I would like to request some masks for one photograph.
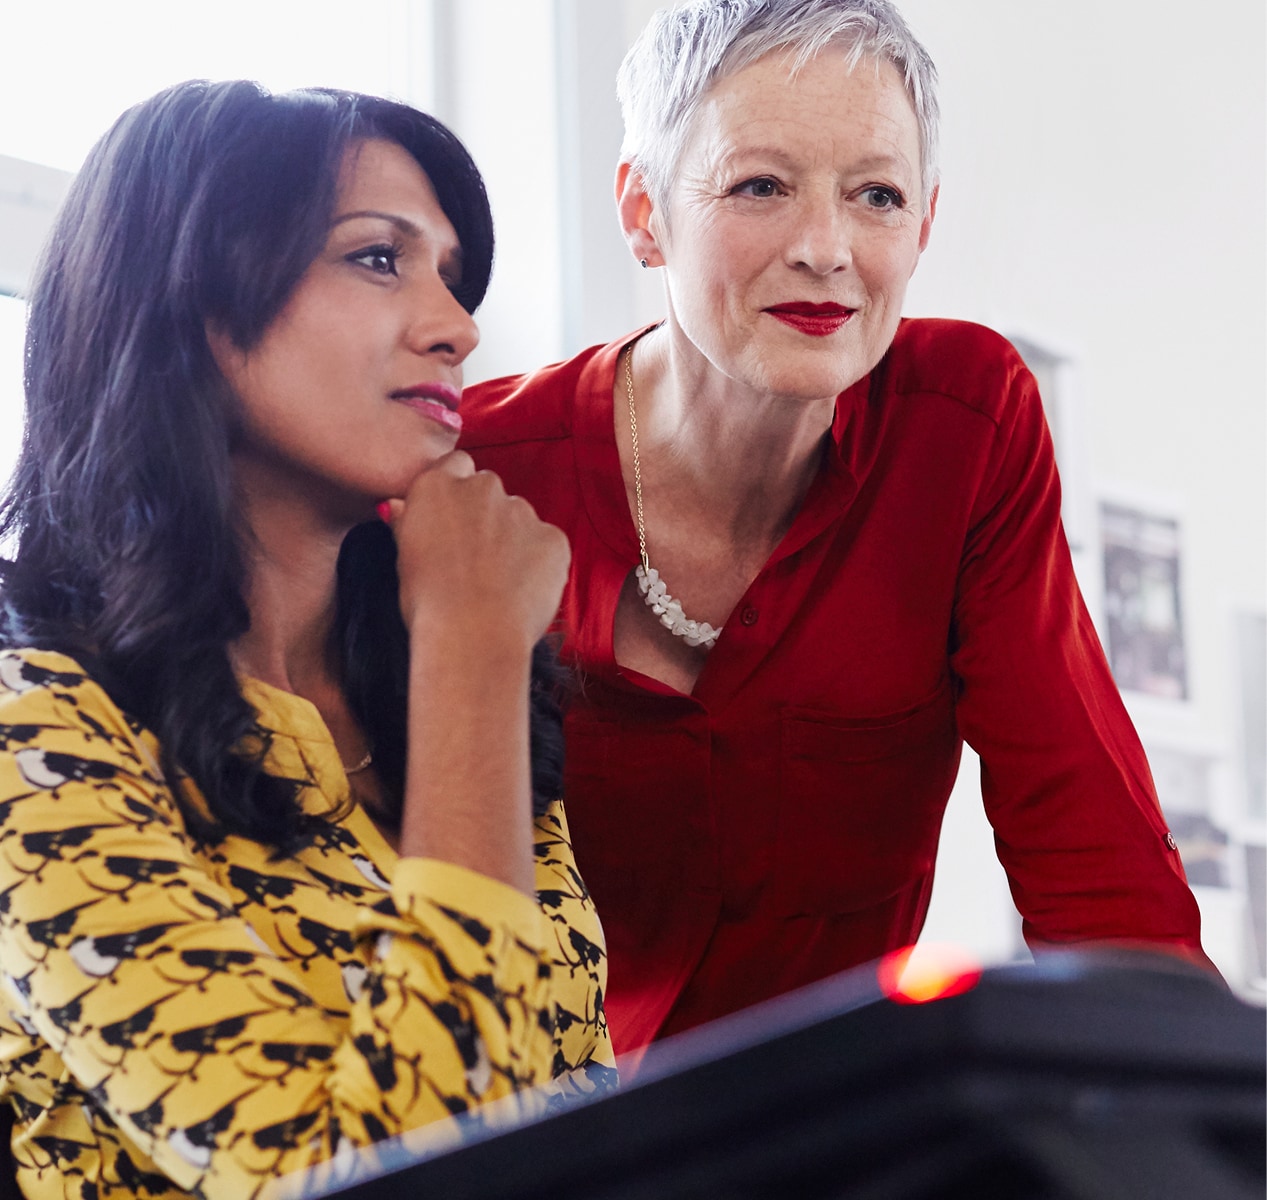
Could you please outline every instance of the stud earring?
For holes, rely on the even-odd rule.
[[[648,268],[648,262],[645,257],[640,260],[640,265],[644,270]]]

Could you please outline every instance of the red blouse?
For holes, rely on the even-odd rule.
[[[981,755],[983,799],[1029,944],[1105,939],[1166,944],[1201,962],[1198,911],[1158,806],[1144,754],[1120,699],[1075,581],[1063,531],[1053,450],[1034,382],[1010,344],[985,328],[946,320],[906,320],[878,368],[840,396],[822,471],[782,542],[731,614],[690,696],[616,665],[612,628],[618,595],[639,554],[614,440],[613,378],[623,339],[529,374],[470,387],[463,398],[464,447],[570,536],[574,560],[562,610],[568,650],[584,674],[568,723],[567,797],[576,853],[606,928],[610,968],[607,1008],[616,1049],[622,1052],[879,956],[918,938],[928,905],[942,817],[965,739]]]

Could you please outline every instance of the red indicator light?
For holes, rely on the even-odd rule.
[[[877,979],[884,996],[898,1003],[918,1005],[966,992],[976,985],[982,974],[982,966],[966,951],[956,946],[935,944],[929,945],[916,944],[885,956],[877,964]]]

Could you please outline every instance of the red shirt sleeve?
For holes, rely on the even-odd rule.
[[[1167,945],[1209,966],[1200,948],[1198,911],[1158,803],[1143,749],[1125,710],[1076,582],[1060,516],[1060,490],[1053,449],[1034,381],[1017,356],[1009,354],[1003,365],[994,445],[976,502],[963,552],[954,608],[950,662],[958,686],[957,713],[963,737],[980,753],[982,795],[1029,945],[1095,940]]]

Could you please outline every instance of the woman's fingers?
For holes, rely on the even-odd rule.
[[[414,481],[404,499],[388,501],[388,519],[397,541],[402,613],[411,630],[420,620],[459,636],[464,630],[485,638],[507,636],[528,646],[546,630],[557,610],[570,559],[570,549],[562,531],[541,521],[525,499],[508,496],[496,474],[477,470],[468,454],[456,451],[443,457]]]
[[[428,470],[433,471],[439,471],[458,478],[473,476],[476,472],[474,461],[469,454],[461,450],[454,450],[438,459]]]
[[[467,477],[475,473],[474,463],[469,454],[463,451],[455,450],[443,456],[427,467],[423,474],[436,471],[458,478]],[[376,511],[380,519],[389,526],[394,524],[404,510],[406,501],[396,498],[389,498],[381,501],[376,505]]]

